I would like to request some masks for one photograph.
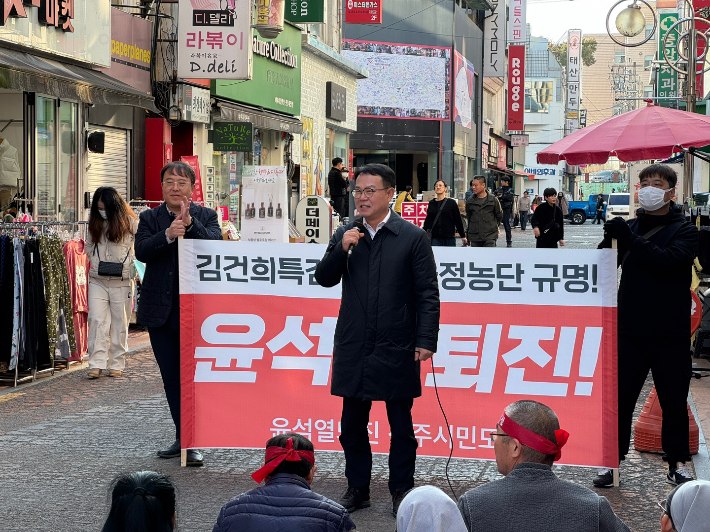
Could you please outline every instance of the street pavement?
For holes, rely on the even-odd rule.
[[[154,452],[172,442],[173,429],[159,374],[145,333],[133,330],[131,341],[134,350],[128,355],[125,377],[88,380],[85,364],[16,388],[0,388],[0,501],[0,531],[99,531],[110,507],[110,482],[121,471],[154,470],[170,475],[178,488],[178,527],[180,531],[210,531],[223,503],[233,496],[257,486],[249,476],[263,461],[263,450],[206,450],[204,468],[180,468],[178,459],[162,460]],[[609,499],[613,508],[635,532],[659,531],[660,511],[655,503],[665,498],[672,487],[665,483],[666,466],[659,455],[632,451],[621,467],[621,487],[596,491]],[[375,456],[372,486],[372,507],[352,514],[359,531],[392,531],[395,525],[388,491],[386,456]],[[453,459],[447,472],[456,495],[500,477],[494,462]],[[336,500],[346,488],[342,453],[317,452],[318,471],[312,489]],[[445,459],[436,458],[417,459],[416,485],[433,484],[450,493],[445,474]],[[710,430],[710,379],[692,380],[693,408],[706,433]],[[565,240],[570,248],[594,248],[601,237],[601,228],[588,223],[583,226],[565,226]],[[590,468],[554,467],[560,477],[590,487],[596,472]],[[706,446],[702,438],[701,455],[695,457],[696,470],[710,480]],[[532,229],[525,232],[514,230],[514,247],[534,247]],[[649,380],[637,406],[637,415],[652,384]],[[230,422],[239,423],[238,411]]]

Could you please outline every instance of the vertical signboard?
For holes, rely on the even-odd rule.
[[[527,0],[509,0],[508,43],[511,44],[526,44],[526,4]]]
[[[350,24],[382,24],[382,0],[345,0],[345,23]]]
[[[252,4],[251,0],[234,0],[236,8],[229,10],[195,8],[190,0],[179,0],[178,50],[178,77],[241,80],[251,79],[252,75],[251,8]]]
[[[483,73],[484,77],[505,77],[505,45],[506,41],[505,37],[506,29],[506,5],[505,0],[489,0],[494,9],[485,17],[484,30],[484,46]]]
[[[567,77],[567,100],[566,102],[567,134],[573,133],[579,129],[580,86],[581,72],[581,58],[582,32],[578,29],[573,29],[568,32]]]
[[[660,98],[666,98],[673,99],[678,97],[678,73],[666,63],[666,60],[676,64],[678,60],[677,37],[677,32],[671,32],[666,41],[668,30],[677,22],[679,17],[677,13],[659,13],[659,25],[658,56],[661,61],[657,79],[657,96]],[[659,101],[663,103],[664,99]]]
[[[284,18],[290,22],[295,23],[321,23],[325,22],[325,4],[324,0],[291,0],[286,2]]]
[[[522,45],[509,46],[508,75],[507,106],[507,127],[508,131],[523,131],[524,127],[524,104],[525,64],[525,53],[526,47]]]

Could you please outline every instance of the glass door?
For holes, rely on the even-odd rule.
[[[37,216],[38,220],[47,219],[57,219],[57,181],[56,176],[57,162],[56,139],[56,100],[43,97],[36,97],[36,125],[36,142],[37,182]]]
[[[61,101],[59,113],[60,117],[59,126],[60,130],[59,137],[60,146],[59,167],[59,203],[58,210],[63,221],[77,221],[79,213],[77,188],[78,180],[78,156],[77,151],[78,139],[78,104],[69,102]]]

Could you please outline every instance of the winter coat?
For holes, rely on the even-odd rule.
[[[535,209],[531,222],[532,228],[539,228],[541,235],[537,238],[536,247],[541,248],[556,248],[558,241],[564,239],[564,223],[562,211],[557,205],[551,206],[548,202],[544,202]]]
[[[445,198],[441,202],[435,199],[429,200],[427,214],[423,226],[424,231],[432,229],[432,238],[454,238],[457,232],[461,238],[465,236],[462,220],[457,201],[449,198]],[[436,219],[438,214],[440,209],[443,209],[440,216]]]
[[[557,201],[558,205],[562,211],[563,215],[563,216],[567,216],[569,213],[569,204],[567,198],[563,195],[558,195],[558,199]]]
[[[342,248],[343,233],[354,227],[354,221],[336,231],[316,269],[315,278],[323,287],[332,287],[342,281],[342,298],[334,339],[331,391],[333,395],[364,400],[403,400],[421,396],[420,362],[413,360],[416,346],[436,352],[438,338],[440,307],[436,264],[429,240],[423,230],[390,211],[390,219],[372,238],[367,230],[354,249],[350,258]]]
[[[690,324],[692,265],[697,254],[698,240],[698,229],[686,220],[685,215],[672,209],[668,214],[660,216],[646,214],[643,209],[638,209],[636,218],[626,221],[634,236],[629,244],[620,241],[617,256],[622,269],[619,287],[617,312],[619,335],[650,337],[687,337],[690,333]],[[640,237],[659,225],[666,226],[647,239]],[[658,312],[662,322],[647,319],[649,312]],[[611,240],[607,236],[598,247],[611,247]]]
[[[342,172],[336,168],[332,167],[328,175],[329,192],[331,198],[342,196],[347,196],[347,191],[348,181],[342,176]]]
[[[123,266],[122,279],[128,284],[133,278],[133,274],[134,270],[133,261],[135,259],[134,246],[135,235],[138,227],[138,218],[132,218],[131,223],[130,234],[126,235],[121,242],[117,243],[111,242],[106,238],[106,230],[109,222],[104,221],[104,230],[101,240],[98,244],[94,243],[89,232],[86,240],[85,251],[90,263],[89,277],[105,280],[121,280],[121,277],[106,277],[98,275],[98,266],[100,261],[107,262],[122,262]]]
[[[307,481],[298,475],[283,473],[278,473],[268,478],[264,485],[235,497],[224,505],[213,528],[213,532],[280,532],[284,531],[295,532],[346,532],[355,530],[355,526],[349,514],[342,506],[327,498],[312,491]]]
[[[494,194],[498,199],[504,211],[512,211],[514,205],[515,195],[511,187],[500,187],[495,190]]]
[[[150,327],[161,327],[167,320],[173,307],[179,305],[178,280],[178,238],[169,244],[165,235],[173,220],[164,203],[157,207],[141,213],[135,241],[136,258],[147,265],[141,288],[140,304],[138,306],[138,323]],[[190,210],[193,225],[190,231],[185,233],[184,238],[212,240],[222,240],[221,231],[218,223],[216,211],[191,203]]]
[[[484,201],[474,195],[466,201],[466,216],[468,221],[467,234],[467,238],[469,242],[478,242],[490,240],[497,240],[498,236],[498,227],[503,217],[503,212],[500,203],[496,197],[488,192]]]

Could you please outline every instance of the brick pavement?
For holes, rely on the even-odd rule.
[[[0,464],[0,500],[4,501],[0,529],[8,532],[32,530],[77,531],[98,530],[105,519],[110,503],[108,488],[111,480],[120,472],[147,469],[168,473],[179,488],[178,531],[210,531],[223,503],[233,496],[256,486],[248,475],[260,466],[264,450],[206,450],[204,468],[179,468],[179,460],[161,460],[154,456],[155,450],[171,442],[173,429],[158,370],[149,347],[129,353],[125,378],[87,380],[85,367],[64,372],[15,389],[0,390],[0,448],[4,458]],[[665,497],[672,488],[664,482],[665,466],[659,455],[632,452],[621,468],[622,483],[619,489],[597,490],[609,499],[614,509],[635,532],[658,531],[660,515],[655,502]],[[376,456],[373,470],[372,507],[352,514],[359,530],[391,532],[394,526],[387,484],[386,456]],[[449,472],[456,494],[500,477],[493,462],[453,460]],[[317,452],[318,472],[313,489],[336,500],[344,488],[344,462],[340,453]],[[417,460],[416,483],[435,485],[447,491],[443,459],[421,458]],[[710,419],[710,379],[702,379],[691,384],[700,419]],[[555,472],[563,478],[589,486],[596,473],[588,468],[557,467]],[[570,235],[566,239],[577,247],[587,247],[597,237],[586,228],[578,236]],[[533,236],[521,234],[513,237],[517,246]],[[637,407],[639,411],[650,387],[650,380]],[[132,342],[138,346],[146,340],[139,336]]]

